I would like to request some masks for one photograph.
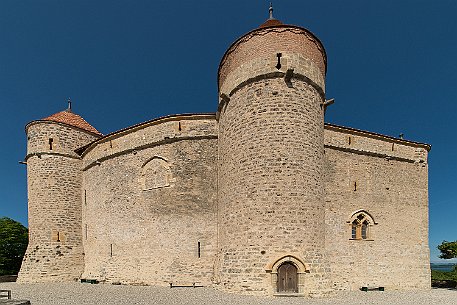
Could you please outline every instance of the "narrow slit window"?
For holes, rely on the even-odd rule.
[[[114,256],[113,255],[113,244],[110,244],[110,257]]]
[[[281,61],[282,53],[277,53],[277,63],[276,68],[279,70],[281,67]]]
[[[391,150],[392,151],[394,151],[394,143],[392,143]]]
[[[357,191],[357,183],[355,180],[353,186],[354,187],[353,190],[356,191]]]
[[[53,150],[53,138],[49,138],[49,149],[52,150]]]
[[[178,131],[182,131],[182,129],[181,122],[178,122]]]
[[[64,241],[64,236],[61,232],[56,230],[52,230],[51,233],[51,241],[54,242],[60,242]]]
[[[198,248],[197,250],[198,254],[197,252],[198,255],[198,258],[202,257],[201,256],[201,244],[202,243],[198,242],[197,247]]]
[[[352,137],[350,135],[348,138],[348,145],[351,145],[352,141]]]
[[[112,141],[111,139],[109,143],[110,143],[110,148],[113,148]]]
[[[84,202],[86,206],[87,204],[87,190],[84,190]]]
[[[88,237],[88,226],[89,225],[85,224],[85,237],[86,241]]]

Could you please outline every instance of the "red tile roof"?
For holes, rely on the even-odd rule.
[[[274,19],[269,19],[264,22],[264,23],[259,26],[259,28],[262,28],[276,26],[283,25],[283,23],[279,20],[272,18]]]
[[[66,124],[72,126],[100,135],[103,135],[87,122],[80,116],[72,112],[70,111],[72,110],[67,109],[67,110],[59,112],[48,117],[42,119],[42,120],[58,122]]]

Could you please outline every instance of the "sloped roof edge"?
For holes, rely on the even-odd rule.
[[[188,114],[176,114],[164,116],[147,121],[136,124],[107,134],[102,137],[97,139],[86,145],[75,150],[77,154],[82,156],[89,148],[94,146],[96,143],[104,141],[114,136],[128,133],[136,130],[146,126],[146,125],[153,124],[161,123],[163,121],[167,121],[179,119],[202,119],[206,118],[215,120],[217,114],[213,113],[190,113]]]
[[[326,129],[330,129],[349,132],[355,134],[360,134],[367,135],[373,138],[384,139],[386,139],[390,141],[395,142],[412,145],[422,147],[429,151],[431,150],[431,145],[426,143],[419,142],[402,139],[373,132],[358,129],[349,127],[346,127],[338,125],[327,123],[325,123],[324,126]]]

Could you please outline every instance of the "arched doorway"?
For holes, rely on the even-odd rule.
[[[297,269],[295,265],[289,262],[285,262],[278,268],[277,285],[277,293],[298,293],[298,276]]]

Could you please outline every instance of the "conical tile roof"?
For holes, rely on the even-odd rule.
[[[284,25],[280,20],[274,19],[269,19],[264,22],[264,23],[259,26],[259,28],[262,28],[271,27]]]
[[[102,134],[80,116],[74,113],[69,109],[62,111],[42,119],[42,120],[49,121],[59,122],[62,123],[82,129],[95,134],[102,135],[104,134]]]

